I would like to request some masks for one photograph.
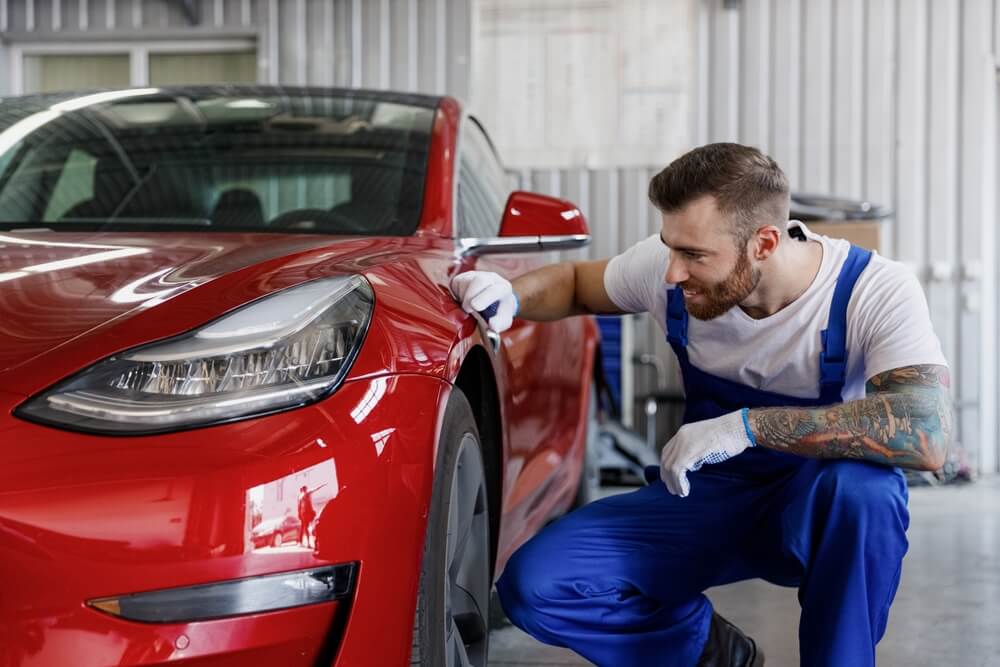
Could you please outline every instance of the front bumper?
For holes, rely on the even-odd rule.
[[[200,430],[136,438],[76,434],[26,422],[9,414],[23,398],[0,393],[0,585],[4,591],[0,612],[0,643],[8,666],[26,667],[184,664],[197,665],[317,664],[358,665],[403,665],[409,652],[439,417],[450,385],[430,376],[400,375],[348,381],[326,401],[306,408]],[[87,606],[88,600],[247,578],[343,563],[358,563],[352,594],[344,600],[208,621],[156,623],[129,621]],[[309,518],[298,501],[305,485],[316,516],[294,542],[263,546],[250,535],[254,527],[282,514]]]

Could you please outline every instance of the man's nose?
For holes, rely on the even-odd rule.
[[[678,284],[684,282],[689,278],[689,274],[683,262],[678,257],[671,257],[667,269],[665,276],[665,281],[670,284]]]

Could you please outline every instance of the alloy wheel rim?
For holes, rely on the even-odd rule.
[[[489,554],[487,496],[478,444],[471,434],[465,434],[460,443],[450,490],[450,495],[444,580],[446,663],[447,667],[480,667],[486,664],[488,625],[486,615],[489,593]]]

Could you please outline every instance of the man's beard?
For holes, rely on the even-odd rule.
[[[760,271],[752,268],[745,248],[739,253],[735,267],[729,275],[720,282],[713,285],[706,285],[690,280],[678,285],[683,289],[698,292],[698,304],[688,300],[686,306],[688,313],[699,320],[709,320],[719,317],[743,301],[753,292],[760,280]]]

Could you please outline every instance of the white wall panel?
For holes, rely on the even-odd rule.
[[[857,198],[862,197],[863,187],[864,132],[863,125],[867,70],[865,66],[867,41],[865,31],[864,0],[839,0],[833,6],[833,35],[831,55],[833,83],[831,105],[831,176],[830,191]]]
[[[4,43],[0,39],[0,96],[9,90],[10,81],[4,73],[10,71],[9,56],[9,49],[5,47]],[[9,19],[8,0],[0,0],[0,35],[6,32]]]
[[[490,129],[509,164],[518,167],[602,167],[644,165],[666,161],[691,144],[695,86],[695,24],[698,0],[568,0],[541,3],[535,0],[477,0],[474,4],[476,33],[473,106]]]
[[[800,179],[798,188],[807,192],[829,192],[831,184],[830,167],[833,104],[832,93],[832,43],[833,31],[832,0],[811,0],[802,3],[802,34],[804,39],[801,49],[803,66],[801,87],[798,107],[801,111],[801,133],[799,137],[800,157]],[[775,39],[782,39],[782,35],[774,35]]]
[[[926,167],[929,153],[927,148],[928,50],[928,11],[926,2],[904,2],[898,4],[898,34],[907,36],[897,42],[896,65],[898,69],[896,85],[898,103],[896,108],[897,176],[895,206],[897,223],[892,255],[920,270],[925,268],[926,193],[928,182]]]
[[[929,2],[930,41],[928,71],[928,114],[926,131],[928,138],[927,162],[924,166],[927,179],[926,193],[928,256],[932,276],[928,283],[928,299],[935,328],[947,358],[954,364],[957,350],[956,268],[958,229],[957,187],[959,175],[957,170],[958,144],[958,22],[959,4],[952,2]]]
[[[896,131],[897,86],[895,57],[898,34],[895,0],[866,0],[862,27],[865,57],[861,65],[865,75],[861,93],[862,129],[860,171],[862,188],[859,195],[880,203],[896,205],[895,195],[897,170]],[[895,249],[895,217],[882,223],[882,247]]]
[[[413,90],[416,85],[415,69],[411,72],[411,63],[416,65],[416,59],[410,57],[410,51],[416,48],[416,3],[411,0],[390,0],[388,30],[392,44],[388,68],[390,78],[388,88],[403,90]]]
[[[793,188],[800,188],[800,152],[801,96],[802,62],[801,53],[803,36],[801,30],[802,2],[798,0],[772,0],[770,40],[756,45],[748,42],[745,48],[767,50],[771,53],[771,83],[769,87],[771,128],[769,144],[759,147],[764,149],[782,165]],[[706,8],[703,3],[703,11],[725,11],[716,7]]]
[[[745,6],[740,25],[740,92],[739,103],[733,108],[739,120],[739,140],[751,145],[760,147],[769,145],[771,116],[770,104],[771,68],[771,49],[759,45],[771,45],[771,12],[772,0],[764,0]]]
[[[288,85],[355,86],[415,91],[434,94],[448,93],[468,99],[471,56],[471,21],[473,0],[199,0],[194,3],[197,21],[193,26],[177,2],[165,0],[0,0],[0,62],[8,57],[9,45],[21,43],[51,43],[116,41],[138,39],[161,41],[198,39],[255,38],[258,46],[261,82]],[[9,92],[9,76],[0,76],[0,95]]]
[[[978,450],[980,469],[986,471],[998,470],[996,426],[997,416],[997,339],[996,222],[998,218],[996,202],[997,168],[997,91],[996,60],[992,51],[994,7],[990,0],[967,0],[963,5],[961,23],[958,143],[958,249],[960,265],[959,342],[957,353],[958,381],[955,390],[961,405],[969,406],[962,411],[959,432],[964,442],[984,444]]]
[[[708,106],[702,111],[710,117],[710,131],[716,141],[737,141],[740,123],[738,102],[740,86],[743,82],[740,73],[740,13],[733,11],[725,11],[712,13],[709,23],[709,74],[708,79],[709,95]]]
[[[306,80],[310,85],[325,86],[336,86],[336,62],[345,57],[340,50],[341,45],[336,32],[335,7],[334,2],[324,2],[320,0],[310,0],[311,7],[307,8],[303,20],[305,24],[305,37],[308,42],[314,44],[324,44],[323,48],[312,54],[306,60]]]

